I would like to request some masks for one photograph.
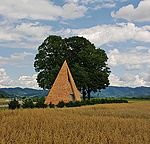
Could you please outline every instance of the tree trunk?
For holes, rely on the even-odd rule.
[[[83,96],[83,100],[85,100],[86,96],[86,92],[84,87],[83,89],[83,93],[82,91]]]
[[[88,88],[87,92],[88,96],[88,100],[90,100],[91,96],[90,94],[91,92],[92,91]]]

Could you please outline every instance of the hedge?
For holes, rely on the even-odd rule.
[[[67,107],[78,107],[86,105],[104,104],[109,103],[128,103],[128,101],[123,99],[106,98],[101,98],[103,99],[97,99],[85,100],[77,101],[73,102],[71,101],[67,103],[63,102],[65,101],[61,101],[56,105],[55,105],[51,103],[49,105],[49,108],[53,108],[56,107],[60,108]],[[44,104],[45,99],[43,98],[39,98],[37,101],[37,102],[35,105],[31,99],[27,99],[23,100],[22,108],[35,108],[33,107],[40,108],[46,108],[48,105]],[[11,109],[20,108],[20,105],[18,101],[14,99],[14,100],[9,103],[9,108]]]

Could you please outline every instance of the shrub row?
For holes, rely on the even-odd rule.
[[[43,98],[39,98],[35,104],[32,99],[28,98],[30,99],[25,99],[21,102],[23,103],[21,104],[15,99],[14,99],[11,101],[10,102],[8,105],[9,107],[9,109],[14,109],[22,107],[23,108],[36,108],[34,107],[39,108],[46,108],[47,106],[48,105],[44,104],[45,99]]]
[[[128,103],[128,101],[123,99],[108,99],[104,98],[106,99],[95,99],[87,100],[77,101],[73,102],[71,101],[67,103],[65,103],[62,101],[59,102],[56,106],[60,108],[65,107],[77,107],[87,105],[103,104],[110,103]]]
[[[59,107],[59,108],[68,107],[78,107],[86,105],[104,104],[107,103],[128,103],[128,101],[127,100],[119,99],[110,99],[107,98],[103,99],[95,99],[87,100],[77,101],[73,102],[71,101],[67,103],[66,103],[62,101],[61,101],[56,105],[50,103],[49,106],[50,108]],[[22,105],[22,108],[35,108],[33,107],[40,108],[44,108],[48,107],[48,105],[44,104],[45,99],[43,98],[39,98],[35,104],[34,104],[32,99],[27,99],[23,100],[23,102],[21,106],[18,101],[16,99],[12,100],[9,104],[9,108],[12,109],[20,108]]]
[[[20,106],[19,102],[15,99],[11,101],[10,101],[8,105],[9,107],[9,109],[13,109],[20,108]]]

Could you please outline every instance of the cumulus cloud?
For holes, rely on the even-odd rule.
[[[37,76],[37,74],[35,74],[31,76],[26,75],[28,76],[23,76],[19,77],[18,83],[19,81],[20,86],[25,87],[35,88],[39,88],[36,80]]]
[[[112,8],[116,6],[116,4],[112,2],[113,3],[104,3],[100,5],[97,7],[98,9],[101,8]]]
[[[113,11],[111,14],[112,17],[116,18],[120,18],[125,19],[129,21],[139,21],[143,22],[143,21],[147,22],[145,21],[150,21],[150,13],[149,15],[150,7],[150,0],[141,0],[138,5],[138,7],[135,7],[131,4],[130,4],[126,6],[124,6],[121,8],[116,12]]]
[[[45,26],[41,25],[37,22],[35,23],[23,23],[19,25],[18,25],[15,27],[14,32],[15,32],[21,36],[19,37],[25,37],[23,38],[27,37],[31,37],[35,39],[36,40],[41,40],[42,37],[48,34],[51,29],[52,29],[51,26]]]
[[[10,87],[13,82],[7,74],[4,68],[0,68],[0,88],[5,87]]]
[[[114,74],[111,73],[109,77],[110,85],[113,86],[124,86],[124,81],[121,81],[119,77]]]
[[[58,5],[55,5],[52,1],[46,0],[10,0],[0,1],[0,15],[1,15],[8,18],[17,19],[21,19],[44,20],[54,20],[59,18],[59,17],[67,19],[72,19],[81,17],[86,13],[87,9],[86,7],[72,3],[67,3],[62,6]],[[68,14],[69,11],[69,16]]]
[[[6,81],[7,81],[9,77],[7,75],[5,71],[5,69],[1,68],[0,69],[0,74],[1,80],[0,81],[0,85]]]
[[[117,49],[110,50],[108,54],[109,59],[108,62],[111,67],[122,65],[124,65],[125,66],[127,70],[134,70],[139,69],[143,66],[148,65],[150,65],[150,52],[149,48],[143,47],[135,47],[137,48],[132,48],[124,52],[122,52]]]
[[[15,53],[11,55],[8,57],[4,57],[0,56],[0,66],[7,65],[5,64],[10,65],[11,65],[19,67],[23,67],[27,65],[27,64],[31,64],[31,61],[33,61],[34,55],[35,54],[24,52],[22,53]]]
[[[14,29],[14,27],[10,25],[8,25],[7,21],[3,21],[5,22],[1,22],[0,25],[1,29],[0,32],[0,42],[14,41],[15,39],[15,41],[19,41],[19,35],[13,31]]]
[[[95,3],[99,2],[97,1],[101,2],[101,0],[65,0],[65,2],[72,3],[80,3],[85,5]]]
[[[142,77],[144,81],[145,81],[147,86],[150,86],[150,68],[148,72],[142,72],[140,76],[141,77]]]
[[[66,19],[70,19],[77,18],[84,16],[84,15],[87,10],[87,8],[83,6],[78,5],[73,3],[68,3],[64,5],[63,8],[62,17]]]
[[[75,35],[82,36],[88,39],[97,46],[101,46],[101,45],[110,43],[111,42],[121,42],[129,40],[133,40],[141,42],[150,42],[149,36],[150,38],[150,27],[147,25],[140,27],[137,26],[133,23],[121,23],[110,25],[112,24],[104,25],[98,25],[90,28],[76,29],[69,29],[53,30],[51,26],[41,25],[42,24],[35,22],[37,23],[26,23],[18,24],[14,27],[15,26],[9,26],[5,25],[5,24],[1,25],[2,29],[0,32],[0,43],[1,41],[0,46],[7,47],[9,47],[30,48],[39,46],[48,35],[53,34],[60,35],[66,37],[72,36]]]
[[[100,45],[106,44],[110,42],[120,42],[129,40],[133,40],[141,42],[150,42],[150,38],[149,40],[150,34],[150,27],[148,26],[139,27],[134,24],[135,23],[117,23],[119,24],[110,25],[112,24],[106,25],[100,25],[89,28],[81,29],[67,29],[61,30],[58,32],[62,35],[63,34],[64,36],[69,35],[67,36],[73,35],[77,35],[82,36],[88,39],[97,46],[102,46]]]
[[[0,68],[0,79],[1,77],[0,82],[0,88],[11,87],[19,87],[26,88],[24,87],[33,88],[37,88],[39,89],[38,85],[36,80],[37,74],[35,74],[31,76],[27,75],[25,76],[21,76],[17,79],[13,80],[15,79],[13,79],[9,76],[4,68]]]
[[[89,8],[91,9],[95,9],[95,10],[103,8],[112,8],[116,6],[116,1],[118,0],[66,0],[67,3],[74,3],[80,5],[84,5]]]
[[[148,47],[140,46],[136,46],[138,47],[127,49],[126,51],[122,51],[118,49],[114,49],[109,51],[108,54],[109,59],[108,63],[111,69],[112,69],[112,73],[109,78],[110,80],[111,85],[120,86],[128,86],[132,87],[143,86],[150,86],[150,66],[149,68],[150,62],[150,50]],[[121,71],[121,74],[117,75],[117,73],[114,73],[114,70]]]
[[[135,75],[129,74],[125,74],[121,76],[118,76],[112,73],[111,73],[109,77],[111,87],[112,86],[127,86],[131,87],[144,86],[150,86],[150,74],[145,72],[140,74]],[[21,76],[17,79],[13,80],[15,79],[10,78],[8,74],[7,74],[5,69],[4,68],[0,68],[0,78],[1,76],[0,84],[0,88],[9,87],[19,87],[26,88],[26,87],[30,88],[34,88],[39,89],[38,85],[36,80],[37,74],[29,75],[25,75]]]
[[[140,75],[136,74],[138,75],[127,74],[120,76],[118,76],[114,74],[110,74],[109,78],[110,82],[110,85],[115,86],[121,86],[125,87],[123,86],[134,87],[144,86],[149,87],[150,85],[150,81],[146,78],[148,77],[144,77],[144,75]],[[147,75],[150,77],[150,75],[146,74]]]
[[[52,30],[51,26],[42,25],[37,22],[33,23],[24,23],[18,24],[15,26],[12,24],[8,25],[6,24],[7,22],[3,23],[5,24],[0,24],[1,28],[0,35],[0,46],[6,47],[25,48],[30,48],[38,46],[39,44],[40,43],[50,34]],[[11,42],[11,46],[10,44]]]
[[[125,67],[126,70],[129,71],[140,70],[143,66],[144,65],[136,64],[126,64]]]

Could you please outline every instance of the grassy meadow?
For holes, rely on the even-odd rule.
[[[132,102],[121,104],[103,104],[91,106],[86,106],[75,108],[58,108],[52,109],[48,108],[44,109],[20,109],[16,110],[0,109],[0,144],[150,144],[150,101],[132,101]]]

